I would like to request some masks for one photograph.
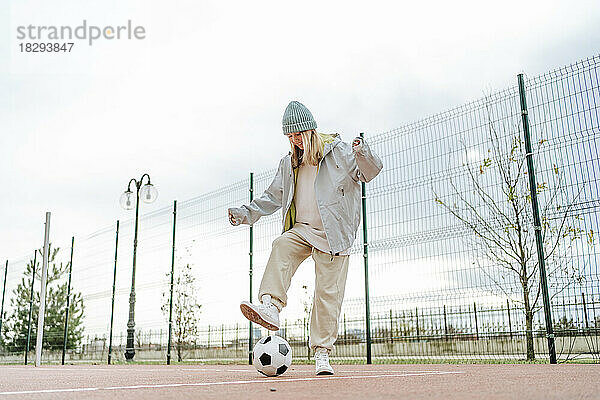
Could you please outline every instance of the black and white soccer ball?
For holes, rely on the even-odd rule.
[[[257,370],[257,371],[266,376],[278,376],[284,373],[290,366],[292,362],[292,350],[288,342],[280,336],[270,335],[260,339],[254,347],[253,354],[253,364]]]

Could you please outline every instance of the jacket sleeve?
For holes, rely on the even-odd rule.
[[[355,152],[353,152],[356,165],[351,171],[352,178],[356,181],[369,182],[377,176],[383,167],[381,159],[373,152],[371,150],[366,141],[363,140],[360,148]]]
[[[271,184],[264,192],[261,196],[253,200],[250,204],[241,206],[240,208],[234,209],[236,214],[241,218],[241,223],[244,224],[252,225],[256,222],[263,216],[271,215],[282,207],[283,187],[283,172],[284,162],[281,160],[275,176]]]

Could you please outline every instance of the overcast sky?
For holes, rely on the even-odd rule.
[[[247,177],[249,172],[274,168],[289,146],[281,131],[281,116],[289,100],[298,100],[309,107],[323,132],[339,132],[347,142],[361,131],[373,136],[515,84],[519,71],[532,76],[598,53],[600,40],[600,1],[422,1],[418,2],[278,1],[190,1],[162,2],[110,0],[96,3],[58,0],[51,1],[12,1],[0,8],[0,188],[0,256],[2,260],[25,256],[43,243],[44,212],[52,211],[51,233],[53,240],[66,243],[71,236],[82,237],[133,215],[119,207],[118,199],[130,178],[149,173],[160,195],[156,202],[143,208],[143,213],[171,205],[174,199],[185,200]],[[71,53],[49,54],[20,53],[17,26],[80,26],[85,19],[88,25],[107,26],[126,25],[128,20],[145,30],[144,40],[100,40],[90,46],[84,41],[76,41]]]

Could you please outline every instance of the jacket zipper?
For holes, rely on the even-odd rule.
[[[337,167],[339,168],[336,161],[334,156],[333,155],[333,148],[325,154],[323,156],[319,163],[317,172],[317,176],[320,169],[320,167],[326,155],[330,152],[332,153],[332,156]],[[328,237],[327,232],[324,225],[324,232],[328,243],[330,247],[330,253],[331,257],[330,261],[333,261],[333,256],[334,258],[333,252],[331,248],[331,244]],[[323,223],[323,219],[319,204],[317,204],[317,208],[322,221]],[[316,184],[316,180],[315,178],[315,182]],[[315,192],[316,194],[316,189]]]

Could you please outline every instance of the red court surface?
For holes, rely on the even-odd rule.
[[[260,376],[252,366],[242,365],[205,366],[183,365],[172,366],[156,365],[118,365],[43,366],[38,368],[30,366],[0,366],[0,400],[23,399],[251,399],[445,399],[600,399],[600,365],[460,365],[334,365],[336,376],[314,377],[314,365],[295,365],[281,377],[269,378]]]

